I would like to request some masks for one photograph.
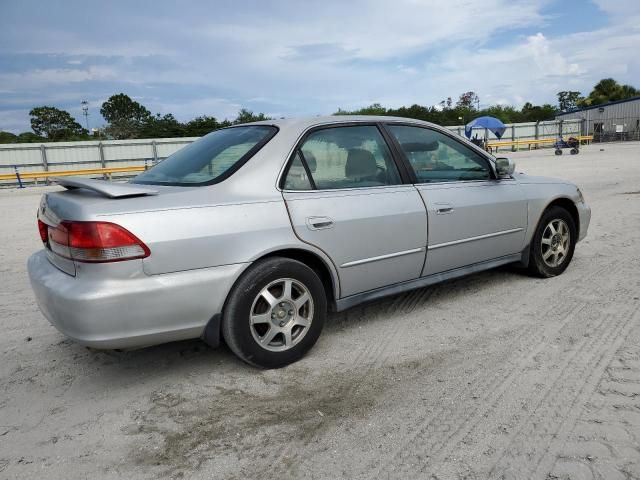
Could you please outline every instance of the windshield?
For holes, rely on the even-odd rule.
[[[213,132],[181,149],[153,167],[132,179],[132,183],[143,184],[178,185],[187,185],[192,186],[213,184],[223,180],[231,175],[240,167],[277,133],[277,127],[265,125],[256,125],[222,129]]]

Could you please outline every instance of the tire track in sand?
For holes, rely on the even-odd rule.
[[[490,477],[497,478],[511,477],[516,478],[534,478],[536,471],[543,467],[542,463],[551,446],[553,440],[558,438],[560,432],[571,428],[575,422],[576,405],[583,397],[583,391],[593,391],[602,372],[633,324],[638,306],[624,313],[622,318],[617,319],[610,315],[606,316],[594,330],[589,342],[585,342],[571,354],[571,358],[566,361],[552,383],[547,387],[533,410],[520,425],[518,430],[509,438],[509,446],[495,463],[490,472]]]
[[[371,372],[380,366],[386,359],[409,328],[408,322],[400,320],[392,321],[379,317],[386,317],[391,314],[404,316],[414,310],[417,305],[427,301],[438,290],[437,286],[398,295],[389,302],[379,303],[357,307],[360,312],[359,317],[366,317],[369,310],[377,310],[372,319],[368,317],[367,322],[384,321],[384,329],[377,337],[379,341],[366,343],[364,348],[358,352],[352,362],[351,369],[360,371],[359,380],[351,384],[342,392],[341,397],[347,398],[356,394],[369,377]],[[265,474],[277,471],[279,467],[286,466],[283,470],[282,475],[291,475],[293,468],[305,471],[308,461],[304,460],[296,464],[284,461],[291,456],[295,447],[290,445],[278,453],[265,470]],[[296,445],[295,450],[305,449],[313,441],[313,437],[307,437],[302,445]],[[348,312],[346,321],[350,317]]]
[[[483,371],[467,385],[461,386],[453,395],[468,396],[469,392],[477,392],[481,404],[495,402],[495,399],[502,395],[531,359],[544,348],[546,339],[552,338],[584,308],[581,301],[573,300],[567,301],[566,297],[574,293],[589,291],[604,272],[615,270],[620,261],[614,260],[580,278],[582,280],[563,290],[567,295],[562,297],[554,296],[547,309],[541,314],[552,319],[542,330],[538,325],[533,324],[525,328],[512,342],[517,346],[519,353],[512,361],[511,366],[505,370],[499,370],[486,376]],[[476,416],[474,414],[468,415],[456,408],[443,405],[431,411],[428,416],[418,419],[415,427],[405,438],[398,448],[377,462],[377,467],[372,466],[374,476],[395,475],[401,472],[410,474],[411,470],[404,472],[411,464],[422,464],[425,460],[431,463],[429,453],[422,459],[421,452],[432,452],[431,447],[435,447],[451,436],[451,431],[457,432]]]

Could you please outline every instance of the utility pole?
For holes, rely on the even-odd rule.
[[[85,118],[85,122],[87,131],[90,132],[89,124],[88,119],[89,114],[88,111],[88,101],[84,100],[81,102],[83,114]]]

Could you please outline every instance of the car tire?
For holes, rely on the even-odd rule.
[[[327,301],[323,283],[315,272],[302,262],[282,257],[273,257],[255,263],[241,276],[232,289],[225,304],[222,320],[222,334],[225,341],[230,348],[240,359],[254,366],[267,369],[284,367],[302,358],[315,344],[323,328],[327,313]]]
[[[531,243],[529,267],[529,272],[535,276],[547,278],[559,275],[565,271],[572,259],[577,239],[577,231],[573,217],[567,210],[558,206],[552,206],[544,212],[538,224]]]
[[[562,155],[562,153],[563,153],[561,149],[556,149],[554,153],[558,156],[558,155]]]

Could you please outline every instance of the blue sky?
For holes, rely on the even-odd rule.
[[[586,93],[600,78],[609,77],[640,87],[640,1],[636,0],[398,0],[248,1],[92,1],[0,0],[0,129],[16,132],[29,130],[28,110],[37,105],[51,105],[68,110],[81,120],[81,100],[90,102],[90,127],[103,125],[98,108],[113,93],[125,92],[155,113],[172,113],[182,121],[201,115],[232,118],[243,107],[277,117],[328,114],[340,108],[353,109],[376,102],[395,107],[415,103],[430,105],[469,90],[478,92],[482,105],[498,103],[520,106],[526,101],[555,103],[557,90],[573,89]]]

